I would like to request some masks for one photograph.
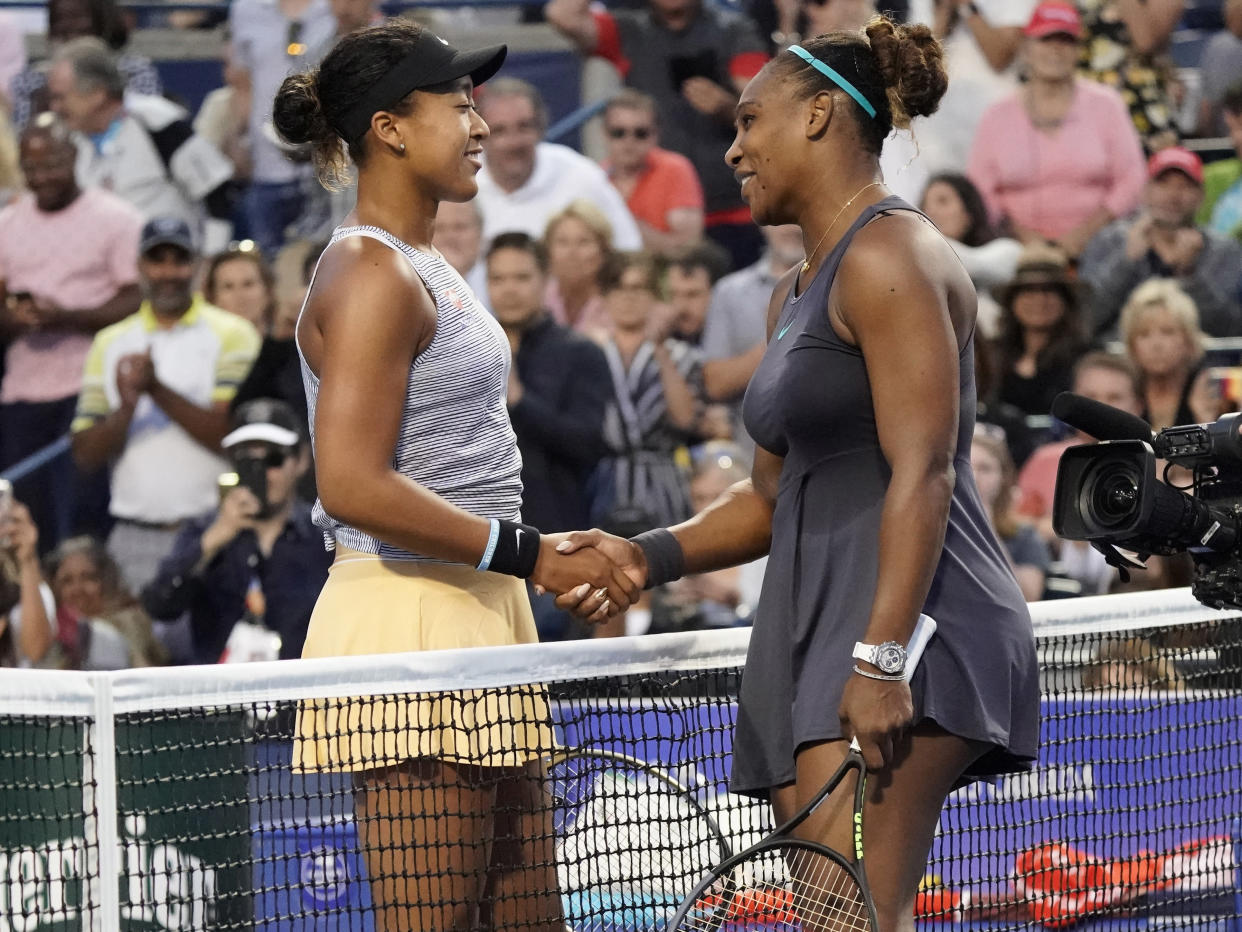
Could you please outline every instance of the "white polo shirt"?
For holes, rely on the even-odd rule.
[[[485,164],[478,176],[479,191],[476,199],[484,219],[483,236],[485,243],[504,232],[524,232],[537,239],[542,238],[548,218],[576,200],[586,200],[601,210],[612,225],[614,249],[637,250],[642,248],[641,233],[626,204],[601,167],[590,159],[563,145],[542,142],[537,145],[533,171],[526,183],[511,193],[503,191],[492,178]]]
[[[72,429],[75,434],[92,426],[121,406],[115,378],[121,357],[150,350],[158,381],[194,404],[205,407],[232,399],[258,354],[261,337],[251,324],[196,297],[190,309],[170,328],[161,327],[148,301],[134,314],[96,334],[84,367],[83,384]],[[226,461],[197,442],[144,393],[137,405],[123,452],[113,466],[111,484],[111,513],[118,518],[160,524],[182,520],[216,508],[218,475],[227,470]]]

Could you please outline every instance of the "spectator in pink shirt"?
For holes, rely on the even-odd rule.
[[[136,311],[141,299],[137,269],[138,241],[143,219],[137,210],[113,194],[96,188],[79,189],[74,177],[76,148],[67,128],[51,114],[42,114],[33,121],[20,140],[20,161],[29,189],[0,212],[0,339],[7,338],[6,367],[0,390],[0,469],[7,467],[68,432],[74,412],[85,360],[94,333]],[[19,484],[18,496],[32,507],[44,547],[51,547],[68,534],[72,505],[73,476],[68,458],[64,457]]]
[[[982,116],[970,155],[968,175],[980,190],[994,218],[1006,224],[1021,241],[1045,240],[1056,243],[1075,260],[1095,232],[1136,208],[1146,178],[1142,146],[1122,98],[1115,90],[1076,76],[1082,27],[1077,8],[1060,0],[1046,0],[1037,7],[1023,33],[1028,80],[1021,88],[993,104]]]
[[[655,100],[643,92],[627,88],[619,92],[606,106],[603,117],[608,153],[604,166],[613,184],[621,194],[638,224],[645,249],[660,255],[668,255],[695,242],[702,237],[704,228],[704,195],[696,170],[688,158],[658,146],[657,110]]]

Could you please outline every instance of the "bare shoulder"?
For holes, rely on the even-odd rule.
[[[416,354],[429,343],[435,328],[436,314],[434,301],[424,282],[403,254],[384,243],[367,236],[351,236],[334,243],[323,253],[306,306],[305,321],[310,332],[301,335],[304,350],[313,368],[319,345],[345,330],[369,335],[374,343],[392,341]]]
[[[973,328],[977,306],[973,284],[957,256],[945,238],[927,218],[915,211],[901,210],[884,213],[858,231],[843,258],[835,291],[847,323],[851,307],[856,313],[868,308],[883,308],[891,313],[916,312],[918,307],[936,304],[949,314],[961,345]]]
[[[310,302],[316,309],[350,308],[358,313],[365,313],[364,304],[374,313],[408,312],[412,305],[424,306],[434,313],[434,303],[425,285],[405,255],[388,245],[368,236],[350,236],[335,243],[325,251],[320,261]]]

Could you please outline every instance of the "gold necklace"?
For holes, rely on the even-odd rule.
[[[812,260],[828,234],[842,214],[854,201],[858,196],[871,187],[882,185],[884,182],[871,182],[861,188],[851,196],[839,210],[830,223],[812,252],[807,255],[801,267],[802,272],[808,271]]]

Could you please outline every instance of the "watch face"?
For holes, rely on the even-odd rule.
[[[904,669],[906,657],[906,650],[895,642],[887,642],[879,646],[876,655],[875,665],[887,674],[895,674],[900,672]]]

